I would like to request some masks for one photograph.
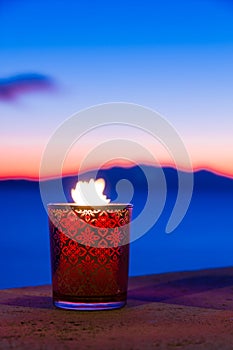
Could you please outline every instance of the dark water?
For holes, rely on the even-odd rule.
[[[130,275],[136,275],[188,270],[228,266],[233,266],[233,181],[216,176],[210,173],[204,173],[204,180],[197,179],[189,209],[183,220],[176,230],[170,234],[165,234],[165,227],[176,196],[176,189],[171,189],[168,193],[167,201],[163,212],[154,227],[142,237],[131,244],[130,267]],[[1,203],[0,201],[1,226],[0,246],[1,250],[0,261],[1,274],[0,279],[0,288],[5,288],[30,285],[36,285],[50,283],[50,263],[47,215],[41,201],[38,183],[23,181],[1,181],[0,186]],[[142,186],[134,198],[134,215],[136,215],[144,200],[144,192]]]

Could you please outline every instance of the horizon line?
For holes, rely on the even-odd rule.
[[[78,176],[77,173],[73,172],[69,172],[65,174],[62,174],[62,176],[56,175],[44,176],[46,177],[41,178],[38,176],[25,176],[21,175],[11,176],[1,176],[0,174],[0,181],[21,180],[36,182],[53,180],[57,179],[61,177],[64,178]],[[171,165],[164,165],[160,168],[167,169],[169,168],[174,170],[178,172],[193,173],[191,172],[196,173],[202,171],[206,171],[218,176],[224,177],[233,180],[233,174],[228,174],[230,173],[218,171],[210,167],[198,166],[194,167],[190,170],[191,169],[185,169],[181,167],[177,168]],[[123,167],[118,165],[104,168],[100,169],[103,170],[109,170],[114,168],[131,169],[137,166],[143,165],[144,166],[158,168],[160,167],[153,166],[151,165],[142,164],[138,165],[132,166],[125,166]],[[86,174],[92,171],[94,171],[97,169],[90,169],[83,172],[79,174],[81,175]]]

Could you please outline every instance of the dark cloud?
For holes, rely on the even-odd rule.
[[[0,100],[13,100],[17,98],[21,94],[29,92],[45,90],[51,90],[54,86],[54,82],[48,77],[44,75],[33,73],[27,74],[21,74],[2,79],[0,79]]]

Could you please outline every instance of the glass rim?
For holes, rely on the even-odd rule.
[[[133,204],[129,203],[112,203],[101,205],[80,205],[76,203],[48,203],[47,206],[48,208],[52,208],[56,209],[61,208],[67,208],[65,207],[71,208],[85,210],[98,209],[102,210],[113,209],[128,209],[133,208]]]

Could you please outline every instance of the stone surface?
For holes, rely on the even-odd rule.
[[[214,349],[219,350],[226,349],[233,350],[233,268],[225,268],[201,271],[163,274],[130,278],[128,301],[127,306],[119,310],[86,312],[61,310],[53,308],[51,297],[51,286],[30,287],[4,290],[0,291],[0,349],[90,349],[128,349],[149,349]]]

